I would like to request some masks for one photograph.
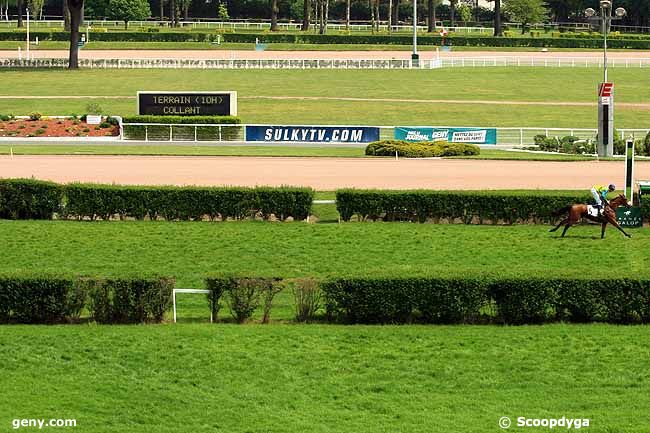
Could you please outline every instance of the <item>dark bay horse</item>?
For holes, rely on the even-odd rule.
[[[607,203],[603,202],[604,208],[601,215],[597,217],[592,216],[588,214],[588,206],[585,204],[576,204],[567,206],[554,212],[553,215],[558,216],[568,213],[568,215],[556,226],[548,231],[554,232],[560,228],[560,226],[565,225],[562,235],[564,237],[569,227],[579,222],[582,217],[586,218],[590,220],[601,224],[601,239],[604,238],[607,224],[611,224],[623,233],[626,237],[630,238],[631,236],[623,230],[616,220],[616,209],[620,206],[632,207],[632,203],[622,194],[621,194]]]

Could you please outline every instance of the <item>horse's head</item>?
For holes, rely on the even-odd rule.
[[[613,209],[615,209],[620,206],[631,207],[632,207],[632,202],[628,200],[624,194],[620,194],[615,198],[609,201],[610,205]]]

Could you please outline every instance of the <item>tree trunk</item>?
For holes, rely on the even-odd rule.
[[[434,13],[434,0],[428,0],[427,12],[428,18],[427,16],[428,26],[427,31],[430,33],[434,32],[435,28]]]
[[[270,30],[273,31],[278,31],[277,18],[278,20],[278,4],[277,0],[271,0],[271,25]]]
[[[494,36],[498,36],[498,37],[502,36],[501,15],[501,0],[495,0],[494,17]]]
[[[380,29],[381,16],[380,18],[380,0],[375,0],[375,4],[376,12],[375,14],[376,18],[376,29],[378,33]]]
[[[64,26],[64,30],[68,32],[70,31],[70,13],[67,0],[63,0],[63,12]]]
[[[189,21],[189,15],[190,1],[186,1],[184,5],[183,10],[184,21]]]
[[[455,27],[455,10],[456,8],[455,1],[453,0],[450,3],[450,15],[451,27]]]
[[[160,0],[159,8],[160,12],[159,14],[160,16],[160,21],[164,21],[164,0]]]
[[[391,34],[392,32],[392,0],[389,0],[388,15],[387,17],[388,21],[388,33]]]
[[[350,16],[351,0],[346,0],[346,17],[345,21],[346,25],[346,31],[349,31],[350,25]]]
[[[303,0],[303,21],[301,29],[303,31],[308,31],[310,27],[310,15],[311,9],[310,0]]]
[[[17,13],[17,27],[22,29],[23,25],[23,0],[18,0],[16,1]]]
[[[325,21],[324,0],[319,0],[319,19],[320,23],[319,30],[319,34],[325,34]]]
[[[373,35],[375,32],[375,8],[373,2],[373,0],[369,0],[369,6],[371,18],[371,31]]]
[[[399,8],[400,0],[395,0],[392,13],[393,15],[392,19],[393,23],[395,26],[399,25]]]
[[[176,27],[178,25],[177,10],[177,1],[175,0],[170,0],[170,19],[172,27]]]
[[[69,67],[69,69],[78,69],[78,55],[79,49],[78,45],[79,39],[79,29],[82,17],[82,13],[84,5],[84,0],[65,0],[67,1],[70,14],[70,24],[71,28],[70,33]]]

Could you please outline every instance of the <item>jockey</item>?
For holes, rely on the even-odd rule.
[[[607,187],[600,185],[594,185],[591,190],[591,193],[595,201],[595,206],[599,213],[599,215],[602,211],[602,204],[604,200],[607,204],[607,200],[606,197],[608,193],[616,190],[616,186],[613,184],[611,184]]]

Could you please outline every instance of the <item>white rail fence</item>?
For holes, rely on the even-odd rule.
[[[92,69],[344,69],[435,69],[449,67],[578,67],[594,68],[603,66],[603,59],[585,57],[464,57],[450,58],[424,59],[415,64],[409,59],[247,59],[154,59],[150,58],[130,59],[79,59],[80,67]],[[9,58],[0,60],[0,68],[67,68],[68,58],[33,58],[27,59]],[[618,68],[650,68],[650,58],[640,58],[634,59],[614,58],[608,60],[608,66]]]
[[[132,140],[150,142],[218,142],[222,143],[235,142],[247,142],[246,132],[246,126],[272,126],[270,125],[223,124],[203,124],[123,123],[122,128],[122,139],[126,141]],[[569,128],[533,128],[499,127],[495,128],[471,127],[481,129],[497,129],[497,146],[530,146],[534,144],[534,136],[539,135],[561,138],[567,136],[576,136],[583,140],[597,141],[597,129]],[[618,131],[622,138],[632,137],[637,140],[643,138],[650,132],[650,128],[645,129],[619,129]],[[373,126],[380,129],[380,140],[394,139],[396,126]],[[347,143],[338,145],[355,146],[363,147],[367,143]],[[323,126],[338,126],[342,128],[349,127],[344,125],[319,125]],[[329,146],[336,146],[337,144],[329,142],[323,142]],[[441,129],[454,128],[447,126],[436,126]],[[426,127],[411,127],[413,128],[427,128]],[[261,144],[269,142],[255,142]]]

